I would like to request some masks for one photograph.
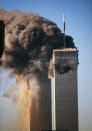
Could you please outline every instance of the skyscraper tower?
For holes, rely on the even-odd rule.
[[[54,115],[55,115],[56,119],[55,118],[56,125],[56,129],[62,131],[78,131],[78,100],[77,77],[78,58],[78,52],[76,48],[63,48],[65,49],[54,50],[53,53],[53,66],[54,64],[53,70],[53,74],[54,75],[50,76],[52,81],[53,78],[53,84],[51,85],[55,92],[55,101],[53,99],[52,103],[54,101],[54,105],[56,105],[51,108],[54,108],[55,106],[55,113],[51,114]]]

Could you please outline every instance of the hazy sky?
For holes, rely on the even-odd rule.
[[[62,15],[63,11],[65,13],[66,21],[66,34],[71,35],[74,39],[75,44],[78,48],[79,52],[79,60],[78,77],[78,84],[79,106],[79,119],[80,131],[92,131],[92,76],[91,78],[92,70],[92,0],[6,0],[0,0],[0,7],[8,11],[8,10],[17,9],[24,12],[25,11],[37,13],[42,16],[47,18],[55,22],[61,29],[62,31]]]

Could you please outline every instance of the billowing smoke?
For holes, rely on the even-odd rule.
[[[63,41],[63,34],[57,26],[56,24],[45,18],[41,17],[37,14],[29,13],[30,12],[22,13],[17,10],[6,12],[1,9],[0,12],[0,19],[4,20],[6,28],[5,31],[5,49],[2,61],[2,64],[6,65],[8,67],[13,68],[15,72],[20,73],[25,73],[28,71],[30,72],[36,70],[34,69],[41,70],[48,68],[50,59],[51,59],[53,49],[62,48],[64,44]],[[73,39],[71,37],[67,36],[66,37],[66,46],[69,47],[74,47]]]
[[[1,62],[1,63],[3,67],[12,69],[13,72],[16,73],[17,77],[17,82],[19,86],[20,84],[20,89],[19,94],[18,94],[13,97],[14,101],[18,101],[18,105],[21,105],[19,106],[22,110],[24,112],[34,111],[35,109],[34,115],[36,112],[36,118],[33,120],[39,122],[39,109],[38,111],[39,105],[39,93],[42,87],[42,80],[45,79],[49,84],[48,75],[48,70],[52,56],[53,49],[63,48],[64,44],[64,35],[60,30],[55,23],[45,18],[38,15],[39,14],[28,13],[30,12],[23,13],[17,10],[14,10],[7,12],[2,9],[0,9],[0,20],[3,20],[5,23],[5,48]],[[71,47],[75,47],[73,41],[72,37],[68,36],[66,36],[66,46],[67,48]],[[34,125],[34,131],[37,130],[36,127],[36,122]],[[24,118],[26,122],[29,118],[28,116],[26,120],[26,118]],[[40,129],[39,124],[40,126],[40,122],[37,127],[39,129]],[[21,124],[26,126],[25,127],[28,127],[23,123]],[[21,116],[25,117],[25,114]],[[24,128],[24,131],[28,129]],[[22,105],[25,106],[22,108]],[[32,103],[34,103],[33,105],[32,107]],[[30,115],[31,117],[31,112]],[[21,120],[23,119],[22,117]]]

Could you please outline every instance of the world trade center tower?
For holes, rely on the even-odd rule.
[[[51,101],[52,105],[52,128],[53,130],[68,131],[78,131],[78,93],[77,76],[78,58],[78,52],[77,48],[65,48],[63,49],[58,49],[53,51],[53,63],[50,67],[51,72],[52,72],[50,76],[49,76],[51,79],[51,89],[52,97]],[[52,71],[53,69],[53,73]]]

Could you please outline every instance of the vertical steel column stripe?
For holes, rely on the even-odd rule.
[[[56,109],[55,96],[55,67],[54,69],[54,77],[51,78],[51,103],[52,109],[51,107],[52,119],[52,130],[56,130]],[[55,57],[53,52],[53,61],[55,64]]]

